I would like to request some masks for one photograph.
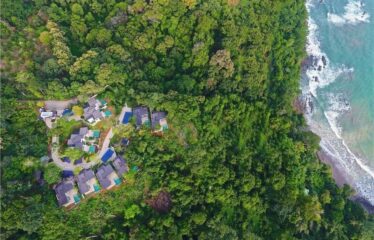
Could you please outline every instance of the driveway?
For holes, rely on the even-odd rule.
[[[78,102],[77,98],[73,98],[73,99],[61,101],[51,100],[45,101],[45,109],[48,111],[56,111],[60,110],[60,111],[70,107],[70,106],[78,103]]]
[[[102,146],[99,153],[98,154],[99,158],[102,159],[100,158],[104,155],[108,148],[110,143],[111,138],[113,137],[113,133],[112,128],[108,131],[108,133],[105,138],[103,142]]]

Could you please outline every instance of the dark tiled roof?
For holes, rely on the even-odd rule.
[[[114,159],[113,164],[113,165],[116,170],[118,174],[118,175],[122,176],[124,173],[128,172],[128,166],[125,160],[125,159],[120,156],[118,156]]]
[[[88,128],[86,127],[82,127],[81,129],[80,127],[79,134],[80,135],[82,135],[83,136],[87,134],[88,132]]]
[[[99,181],[103,188],[107,188],[111,185],[111,181],[108,178],[108,176],[115,170],[110,166],[112,165],[102,165],[98,170],[96,174],[97,177]]]
[[[92,114],[95,119],[102,119],[103,117],[102,113],[98,110],[94,110]]]
[[[74,165],[80,164],[84,161],[82,160],[84,159],[80,158],[74,161]]]
[[[62,181],[64,182],[59,183],[55,188],[56,195],[59,205],[61,206],[69,202],[65,194],[66,193],[73,189],[74,187],[72,182]]]
[[[71,161],[69,157],[63,157],[62,160],[64,162],[70,163]]]
[[[102,119],[103,117],[101,111],[97,109],[95,109],[96,101],[96,99],[94,98],[90,98],[87,105],[84,109],[84,113],[83,115],[86,120],[90,119],[91,118],[98,119]]]
[[[83,147],[82,140],[87,133],[88,132],[88,128],[86,127],[82,127],[84,128],[80,128],[78,133],[72,133],[67,143],[68,145],[68,146],[77,148],[82,149],[82,148]]]
[[[121,140],[121,144],[125,146],[127,146],[129,143],[129,139],[125,138],[122,138]]]
[[[95,176],[94,172],[90,169],[85,169],[81,171],[77,177],[77,181],[79,190],[82,194],[84,194],[89,191],[90,187],[87,183],[87,182],[93,178],[95,178]]]
[[[97,102],[96,98],[92,97],[94,98],[90,98],[87,103],[88,103],[89,106],[94,107],[95,107],[96,102]]]
[[[133,109],[133,113],[135,117],[136,121],[136,125],[139,126],[143,125],[142,124],[142,117],[145,116],[149,117],[148,112],[148,108],[144,107],[137,107]]]
[[[68,178],[74,176],[74,175],[73,171],[69,170],[63,170],[62,173],[62,177],[64,178]]]
[[[166,113],[164,112],[152,112],[151,118],[152,128],[154,128],[158,125],[160,120],[166,118]]]

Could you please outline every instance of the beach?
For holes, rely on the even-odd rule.
[[[374,31],[370,19],[374,12],[374,3],[367,1],[344,0],[340,1],[336,0],[327,1],[309,0],[305,2],[308,12],[308,33],[306,49],[308,57],[303,61],[301,85],[302,96],[298,108],[301,108],[307,121],[309,129],[321,138],[320,147],[318,158],[323,162],[331,166],[334,179],[339,186],[346,184],[350,185],[356,192],[352,199],[362,204],[369,211],[373,211],[374,201],[374,130],[372,122],[374,122],[374,89],[367,86],[374,86],[372,80],[374,76],[374,54],[367,49],[373,49]]]

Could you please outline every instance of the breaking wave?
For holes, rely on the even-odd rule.
[[[309,79],[309,90],[313,97],[317,97],[317,89],[326,87],[337,79],[341,74],[353,72],[353,68],[348,68],[343,65],[339,66],[332,66],[328,57],[321,49],[320,42],[318,39],[318,27],[314,20],[309,16],[308,19],[308,26],[309,34],[308,32],[306,51],[309,57],[309,63],[307,68],[306,73]],[[314,5],[312,0],[308,0],[306,4],[308,13]]]
[[[343,65],[336,65],[332,64],[326,53],[321,50],[320,42],[318,38],[318,27],[314,20],[310,17],[310,12],[316,1],[311,0],[307,0],[306,6],[309,13],[308,24],[309,33],[308,34],[306,50],[308,55],[308,60],[305,72],[307,83],[302,86],[303,97],[305,102],[305,112],[308,123],[312,131],[321,136],[321,148],[335,159],[337,165],[352,181],[351,183],[356,190],[372,204],[374,205],[374,172],[366,165],[364,160],[359,157],[352,152],[345,142],[342,136],[342,128],[339,121],[343,114],[349,112],[351,108],[349,103],[343,94],[338,94],[328,93],[322,96],[318,93],[318,89],[322,89],[335,81],[339,76],[352,73],[355,69],[346,67]],[[362,10],[363,4],[357,1],[350,1],[345,7],[345,13],[341,16],[334,14],[328,14],[328,21],[338,24],[355,24],[359,22],[365,22],[369,21],[369,15]],[[328,125],[325,125],[313,118],[317,111],[325,117]],[[316,108],[319,97],[324,97],[328,99],[326,107]]]
[[[359,23],[365,22],[369,22],[370,16],[364,9],[365,4],[361,1],[349,0],[348,4],[344,7],[345,12],[341,15],[340,15],[333,13],[328,13],[327,16],[328,21],[336,25],[340,26],[346,24],[351,24],[353,25]]]

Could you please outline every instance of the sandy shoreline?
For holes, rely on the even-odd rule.
[[[338,186],[341,187],[345,184],[349,185],[353,190],[354,188],[354,182],[346,172],[338,167],[340,165],[335,161],[339,161],[331,156],[327,153],[321,149],[317,153],[317,155],[320,161],[330,166],[332,170],[332,174],[335,181]],[[353,195],[350,199],[358,203],[369,213],[374,214],[374,206],[369,203],[366,199],[356,193],[357,194]]]

